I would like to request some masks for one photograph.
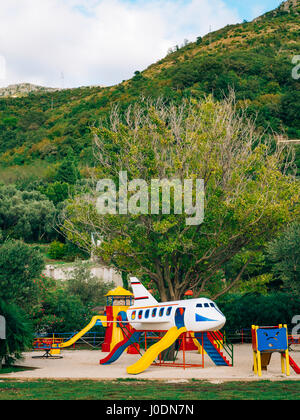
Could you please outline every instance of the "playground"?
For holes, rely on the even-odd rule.
[[[1,379],[7,378],[14,379],[32,380],[43,379],[53,379],[62,380],[66,379],[79,380],[88,379],[100,381],[107,380],[124,379],[133,378],[126,371],[126,367],[134,363],[139,359],[140,355],[132,355],[124,353],[117,363],[109,365],[100,365],[98,360],[108,354],[93,350],[63,350],[63,359],[56,359],[52,360],[44,359],[32,359],[36,352],[31,352],[24,354],[24,360],[18,363],[20,365],[36,369],[1,375]],[[159,366],[152,365],[144,372],[134,378],[139,379],[157,380],[169,382],[171,381],[179,382],[194,379],[208,381],[216,384],[224,382],[239,381],[257,381],[261,380],[280,381],[292,380],[299,381],[299,377],[292,368],[289,377],[281,372],[280,353],[273,354],[268,370],[263,372],[262,377],[258,377],[252,370],[253,366],[252,349],[251,344],[238,344],[234,346],[234,352],[235,362],[233,367],[223,366],[216,367],[214,363],[205,355],[205,368],[187,368]],[[187,353],[188,357],[196,363],[200,355],[193,351]],[[300,365],[300,351],[290,352],[293,359]]]
[[[232,381],[255,381],[259,379],[272,381],[285,380],[299,380],[300,368],[300,339],[290,336],[286,325],[263,327],[253,325],[247,338],[243,333],[241,337],[242,344],[237,343],[233,345],[222,331],[225,320],[224,316],[214,302],[204,298],[163,303],[158,303],[136,278],[130,278],[134,294],[120,287],[108,292],[105,313],[93,317],[85,328],[69,337],[59,338],[54,334],[50,337],[37,337],[34,342],[32,352],[24,353],[24,358],[20,365],[26,369],[1,375],[2,378],[33,380],[45,379],[50,380],[106,380],[127,379],[135,377],[141,380],[180,381],[199,380],[217,383]],[[101,327],[105,332],[102,342],[97,343],[97,336],[92,332],[97,327]],[[80,341],[88,344],[88,336],[93,339],[88,348],[80,349],[75,347]],[[136,303],[132,306],[134,296]]]

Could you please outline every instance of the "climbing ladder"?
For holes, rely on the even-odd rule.
[[[216,333],[212,332],[204,332],[200,334],[195,334],[195,338],[197,339],[200,344],[202,344],[202,335],[203,333],[203,347],[206,352],[212,361],[218,366],[233,366],[233,346],[229,344],[225,343],[220,339]],[[227,357],[223,354],[227,352]],[[221,347],[223,351],[220,350]],[[228,356],[230,360],[228,359]]]

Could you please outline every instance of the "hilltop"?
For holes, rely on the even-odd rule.
[[[300,80],[292,79],[293,57],[300,54],[300,0],[289,0],[274,10],[265,14],[250,22],[227,26],[182,46],[174,46],[165,57],[142,71],[137,70],[131,79],[111,87],[92,87],[47,91],[47,88],[37,89],[32,94],[14,98],[10,97],[0,98],[0,164],[5,166],[29,164],[38,160],[50,165],[64,158],[70,150],[79,157],[82,165],[92,165],[93,159],[90,131],[90,126],[98,124],[99,119],[107,116],[112,105],[118,101],[121,109],[143,97],[155,97],[162,96],[167,100],[179,101],[184,97],[200,98],[211,93],[218,100],[227,95],[230,89],[235,89],[238,109],[246,109],[246,113],[256,119],[257,127],[262,132],[271,132],[285,133],[291,138],[300,138]]]
[[[26,96],[33,93],[52,92],[61,90],[57,88],[53,88],[45,87],[29,83],[21,83],[19,84],[13,84],[3,88],[0,88],[0,97],[21,97]]]

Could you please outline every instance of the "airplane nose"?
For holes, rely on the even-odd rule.
[[[223,316],[221,317],[220,318],[219,323],[219,327],[220,329],[224,327],[222,326],[224,326],[226,322],[226,318]]]

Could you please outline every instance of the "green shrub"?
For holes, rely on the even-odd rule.
[[[43,300],[40,307],[32,311],[31,317],[36,333],[68,332],[79,331],[87,325],[92,316],[92,312],[81,302],[80,298],[69,294],[62,288],[58,286],[58,287],[48,291]]]
[[[2,300],[0,300],[0,313],[6,320],[6,340],[0,340],[0,369],[1,367],[1,361],[8,365],[13,363],[22,357],[22,352],[31,348],[33,339],[32,327],[25,314],[20,308],[13,304],[9,304],[9,305]]]
[[[217,303],[227,319],[225,329],[232,330],[249,329],[253,325],[274,326],[280,324],[288,324],[289,328],[293,328],[292,319],[295,315],[299,314],[300,304],[300,297],[293,294],[288,294],[279,292],[268,295],[251,294],[239,295],[227,295],[219,299]]]
[[[58,260],[62,259],[65,257],[67,249],[66,250],[66,245],[58,241],[53,241],[50,245],[48,251],[48,255],[51,259]]]
[[[92,274],[88,263],[80,263],[75,266],[74,270],[68,273],[68,279],[65,283],[66,291],[67,289],[68,294],[73,295],[79,297],[81,301],[84,305],[92,307],[92,306],[103,305],[105,304],[106,300],[105,296],[108,291],[114,288],[114,283],[105,283],[103,280],[96,277]]]

